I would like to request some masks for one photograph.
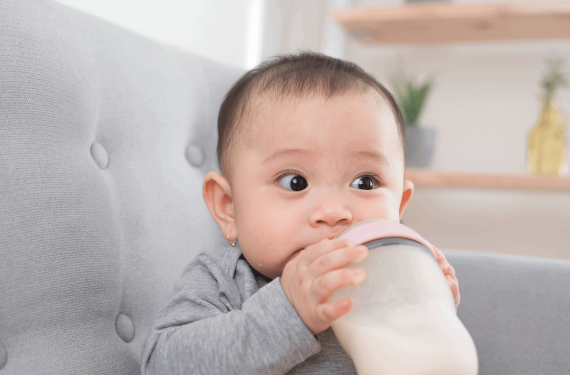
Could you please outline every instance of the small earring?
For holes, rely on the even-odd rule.
[[[232,247],[235,247],[237,243],[237,240],[233,241],[230,241],[229,237],[230,237],[231,230],[228,232],[227,239],[229,243]]]

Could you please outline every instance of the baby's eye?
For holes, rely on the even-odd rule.
[[[278,182],[280,186],[288,190],[293,191],[299,191],[303,190],[307,188],[308,184],[305,178],[299,175],[291,174],[280,178]]]
[[[378,187],[378,185],[379,181],[375,178],[372,176],[364,175],[366,176],[361,176],[357,178],[352,182],[350,186],[353,188],[367,190],[371,190]]]

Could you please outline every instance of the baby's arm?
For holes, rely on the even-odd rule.
[[[316,244],[309,246],[301,252],[285,266],[281,279],[281,284],[285,293],[308,328],[315,335],[330,327],[333,321],[350,312],[353,306],[352,298],[347,297],[335,302],[331,302],[331,293],[335,290],[347,285],[357,285],[363,282],[365,278],[365,273],[363,268],[354,269],[342,268],[346,265],[364,260],[368,254],[368,249],[364,245],[356,246],[350,241],[344,239],[324,240]]]
[[[199,265],[187,270],[177,288],[175,296],[156,320],[152,331],[145,344],[143,354],[142,375],[151,374],[282,374],[320,350],[319,343],[303,323],[286,297],[277,278],[248,297],[244,296],[251,285],[237,288],[233,275],[226,275]],[[246,300],[241,303],[241,297]]]

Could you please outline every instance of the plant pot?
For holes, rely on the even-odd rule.
[[[432,163],[434,146],[435,144],[435,132],[434,130],[416,125],[412,125],[406,124],[405,151],[405,163],[407,168],[408,167],[429,168]]]

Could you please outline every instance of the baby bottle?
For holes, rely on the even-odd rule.
[[[332,293],[332,300],[336,301],[348,296],[354,300],[354,307],[350,313],[334,321],[332,327],[340,343],[353,360],[359,375],[476,375],[478,371],[478,360],[475,345],[469,333],[457,316],[453,296],[443,272],[436,259],[436,254],[432,246],[414,231],[399,223],[381,220],[372,220],[353,225],[336,237],[350,239],[357,244],[365,244],[369,250],[368,258],[357,264],[346,266],[352,268],[365,268],[367,277],[361,285],[344,287]]]

